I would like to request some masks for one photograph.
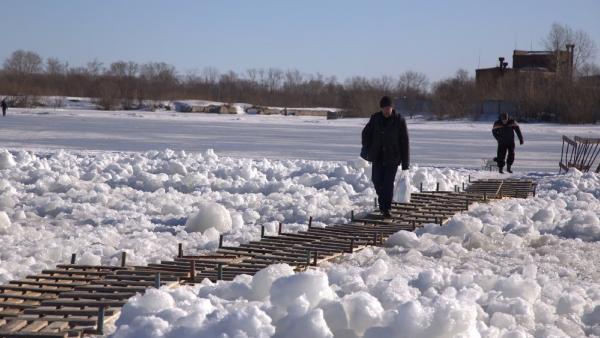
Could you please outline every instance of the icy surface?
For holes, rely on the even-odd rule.
[[[221,155],[248,158],[332,160],[343,161],[357,157],[360,152],[360,133],[367,120],[363,118],[353,119],[327,120],[323,117],[293,116],[230,115],[192,113],[127,111],[106,111],[41,108],[37,109],[10,109],[0,128],[0,145],[12,149],[71,149],[89,151],[145,151],[170,149],[201,152],[211,148]],[[491,134],[492,122],[448,121],[425,121],[421,119],[407,119],[411,143],[411,163],[417,165],[459,168],[481,168],[482,159],[492,159],[496,151],[496,143]],[[561,147],[562,135],[598,137],[598,125],[521,124],[525,142],[523,146],[517,145],[514,171],[557,171]]]

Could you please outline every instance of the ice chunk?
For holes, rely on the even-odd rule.
[[[500,312],[495,312],[492,316],[490,320],[490,325],[500,328],[507,329],[511,329],[515,327],[516,323],[515,319],[512,315]]]
[[[283,323],[278,324],[277,331],[273,338],[304,338],[308,337],[315,338],[333,338],[333,334],[329,328],[325,320],[322,309],[315,309],[302,316],[295,318],[287,318],[287,320],[283,320]]]
[[[223,206],[217,203],[211,202],[203,202],[197,208],[197,212],[188,218],[185,225],[186,232],[203,232],[212,227],[221,233],[231,230],[232,226],[232,219],[228,210]]]
[[[538,299],[541,292],[541,288],[538,283],[534,280],[524,279],[517,275],[513,275],[508,278],[503,278],[497,281],[495,288],[496,290],[501,291],[504,297],[513,298],[518,297],[525,300],[530,303],[532,303],[537,299]]]
[[[11,224],[11,222],[6,212],[2,211],[0,211],[0,234],[8,234],[10,230]]]
[[[11,153],[4,149],[0,151],[0,170],[15,167],[16,163]]]
[[[201,326],[199,331],[195,333],[190,332],[191,330],[183,328],[179,330],[173,330],[169,336],[174,338],[185,337],[246,337],[267,338],[272,337],[275,332],[275,328],[271,322],[271,318],[262,310],[257,305],[249,304],[249,305],[240,307],[236,309],[233,308],[227,311],[225,315],[215,316],[209,319],[207,325]],[[203,323],[194,323],[198,326]],[[292,337],[302,337],[300,336],[289,336]]]
[[[557,314],[561,315],[572,314],[581,315],[584,309],[586,303],[585,299],[576,293],[568,293],[561,296],[558,301],[556,306],[556,310]]]
[[[600,325],[600,305],[596,305],[593,309],[593,310],[585,314],[582,318],[585,323],[590,326],[599,325]]]
[[[347,315],[349,328],[362,335],[369,327],[378,325],[382,317],[384,311],[378,299],[366,292],[357,292],[344,297],[341,301]]]
[[[453,236],[457,237],[462,238],[467,234],[474,232],[481,232],[483,225],[482,221],[479,219],[468,215],[460,214],[455,216],[443,226],[439,227],[430,227],[426,228],[427,231],[434,234],[449,236]]]
[[[402,230],[392,234],[386,242],[386,246],[401,246],[405,248],[417,248],[419,245],[419,239],[414,232]]]
[[[146,317],[137,317],[129,323],[118,327],[117,330],[112,337],[117,338],[131,338],[140,337],[155,338],[164,337],[169,329],[169,323],[163,319],[153,316],[148,316]]]
[[[258,300],[262,300],[269,296],[269,292],[274,281],[281,277],[289,276],[294,274],[293,268],[287,264],[275,264],[267,267],[259,271],[254,275],[252,279],[251,286],[253,293],[253,299]]]
[[[319,271],[307,271],[298,274],[282,277],[274,281],[271,287],[270,294],[271,303],[276,306],[284,310],[289,306],[293,304],[298,297],[305,296],[311,308],[315,307],[320,301],[332,299],[336,296],[330,287],[327,275],[323,272]]]
[[[583,212],[574,213],[567,223],[564,228],[564,235],[567,237],[576,238],[580,238],[584,240],[593,241],[600,239],[600,220],[598,216],[593,212],[587,210]]]
[[[168,169],[171,174],[178,174],[184,176],[188,174],[188,172],[185,166],[181,163],[177,161],[170,161],[168,164]]]
[[[533,214],[532,220],[537,221],[544,223],[552,223],[554,219],[555,215],[554,210],[551,208],[546,208],[538,210],[534,215]]]
[[[100,265],[101,263],[101,257],[92,253],[88,252],[85,252],[78,261],[78,264],[85,265]]]
[[[443,277],[441,273],[431,269],[428,270],[420,271],[416,279],[412,281],[413,286],[423,291],[427,290],[427,289],[432,287],[437,288],[441,287],[443,285],[444,281]]]
[[[337,331],[346,330],[348,327],[348,318],[346,312],[342,303],[338,300],[335,300],[327,302],[321,304],[321,308],[324,312],[324,317],[327,323],[329,328],[335,333]]]
[[[139,294],[135,295],[127,302],[123,308],[122,313],[117,322],[117,324],[130,322],[135,318],[144,315],[156,314],[164,310],[172,308],[175,306],[175,302],[172,296],[164,290],[156,289],[148,289],[143,295]]]

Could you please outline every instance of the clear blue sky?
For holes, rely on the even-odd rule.
[[[513,49],[539,49],[541,40],[554,21],[587,31],[600,47],[600,0],[514,0],[492,1],[477,0],[419,1],[298,0],[294,1],[229,0],[211,1],[99,0],[95,1],[75,0],[0,0],[0,62],[16,49],[34,50],[43,57],[56,57],[78,67],[95,58],[106,64],[116,60],[163,61],[173,65],[181,72],[212,66],[223,72],[228,70],[243,71],[250,68],[275,67],[283,69],[296,68],[303,72],[337,76],[341,80],[353,75],[376,76],[387,75],[396,76],[406,70],[421,71],[434,80],[449,76],[461,67],[473,72],[477,66],[494,66],[498,56],[510,57]]]

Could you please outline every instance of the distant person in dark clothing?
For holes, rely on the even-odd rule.
[[[405,119],[401,116],[393,109],[392,101],[389,97],[385,96],[380,99],[380,105],[381,111],[372,114],[369,121],[362,131],[362,144],[361,157],[368,161],[372,162],[372,179],[378,198],[379,208],[383,216],[387,218],[391,217],[390,212],[393,196],[395,176],[399,165],[402,164],[402,170],[408,170],[409,166],[409,138]]]
[[[2,113],[5,118],[6,114],[6,113],[8,106],[5,99],[3,99],[0,103],[0,105],[2,109]]]
[[[512,173],[511,167],[514,161],[515,153],[515,148],[514,133],[516,133],[522,146],[524,142],[523,137],[519,125],[514,120],[509,118],[508,114],[504,112],[500,114],[499,119],[493,125],[492,133],[498,144],[496,160],[500,173],[503,173],[503,168],[506,162],[508,172]]]

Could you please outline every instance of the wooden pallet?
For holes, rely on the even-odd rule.
[[[326,227],[314,227],[310,218],[307,230],[290,233],[280,224],[277,234],[266,234],[263,226],[260,240],[233,246],[225,246],[221,235],[217,251],[208,255],[185,255],[180,243],[177,257],[145,266],[127,265],[125,253],[122,257],[121,266],[99,266],[77,265],[73,256],[70,264],[59,265],[55,268],[0,286],[0,337],[80,337],[88,334],[103,335],[105,325],[119,318],[120,310],[129,298],[150,288],[163,286],[174,287],[184,284],[195,284],[207,279],[212,281],[233,279],[240,274],[252,275],[273,263],[288,263],[298,272],[319,264],[370,246],[382,245],[389,236],[400,230],[411,231],[428,223],[442,224],[455,214],[467,210],[473,202],[484,203],[494,199],[509,197],[525,198],[535,194],[535,182],[520,180],[480,180],[471,183],[463,192],[432,191],[412,194],[410,203],[393,203],[390,218],[384,218],[376,212],[353,216],[348,224],[332,224]]]
[[[470,184],[466,191],[470,193],[482,195],[487,198],[501,198],[505,197],[520,198],[526,198],[530,196],[535,196],[537,185],[534,181],[528,180],[506,179],[487,179],[485,180],[479,180]]]

